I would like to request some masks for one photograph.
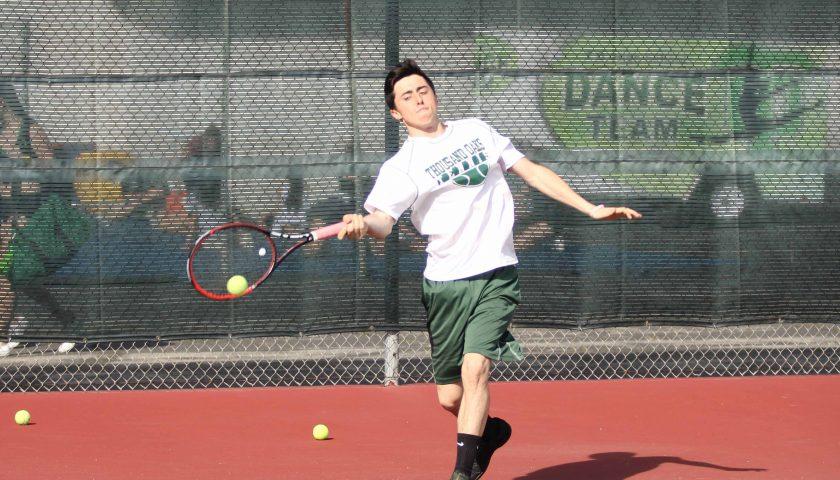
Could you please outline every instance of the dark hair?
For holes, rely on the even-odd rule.
[[[384,87],[385,99],[386,103],[391,110],[395,109],[395,102],[394,85],[400,80],[411,75],[418,75],[426,80],[433,92],[436,92],[433,83],[429,77],[420,68],[414,59],[404,59],[401,63],[391,68],[386,77]]]

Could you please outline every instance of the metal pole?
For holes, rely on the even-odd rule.
[[[399,268],[398,233],[393,233],[386,238],[385,243],[386,277],[385,294],[385,317],[388,324],[396,326],[399,322]],[[386,7],[385,58],[386,69],[399,63],[400,54],[399,37],[399,0],[387,0]],[[385,344],[385,385],[397,385],[399,380],[399,334],[397,330],[386,333]],[[386,112],[385,117],[385,155],[388,159],[399,151],[399,126]]]

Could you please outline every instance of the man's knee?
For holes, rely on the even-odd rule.
[[[492,365],[491,360],[481,354],[473,353],[468,353],[464,355],[462,370],[462,378],[465,384],[471,384],[486,383],[489,379],[490,369]]]
[[[448,411],[458,411],[460,407],[461,397],[457,397],[452,395],[446,396],[439,395],[438,400],[441,407]]]
[[[457,412],[460,406],[461,399],[463,394],[463,390],[461,386],[457,384],[450,384],[452,385],[439,386],[437,391],[438,397],[438,401],[442,408],[452,412]]]

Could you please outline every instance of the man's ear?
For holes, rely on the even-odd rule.
[[[398,122],[402,122],[402,115],[395,109],[390,109],[390,113],[392,117],[393,118]]]

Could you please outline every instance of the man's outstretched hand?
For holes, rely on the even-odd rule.
[[[627,207],[611,207],[599,206],[590,211],[590,217],[596,220],[617,220],[622,219],[633,220],[642,218],[642,215],[634,210]]]

